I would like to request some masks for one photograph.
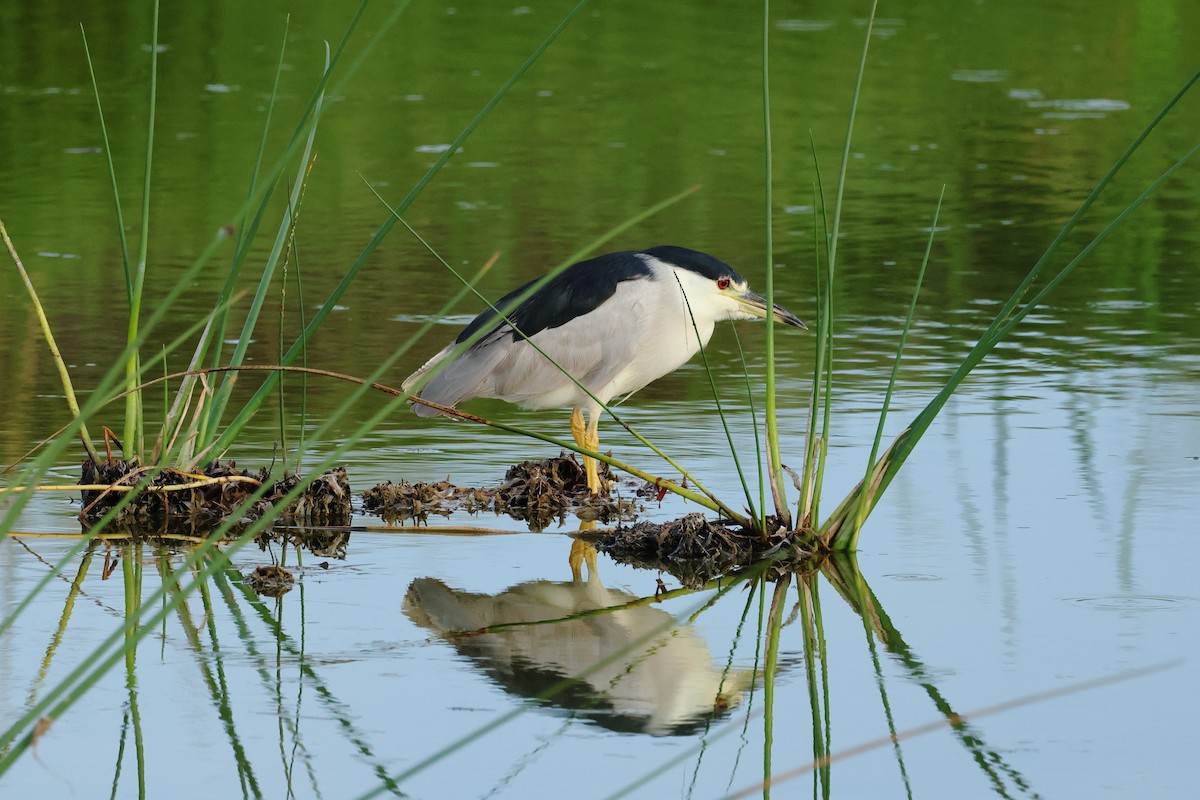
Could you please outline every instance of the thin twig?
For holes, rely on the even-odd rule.
[[[135,484],[82,484],[0,487],[0,494],[8,492],[17,492],[26,490],[37,491],[107,491],[126,492],[135,490],[154,493],[169,492],[193,489],[211,485],[227,483],[248,483],[257,487],[262,485],[261,481],[252,477],[235,475],[212,477],[180,484],[139,486]]]

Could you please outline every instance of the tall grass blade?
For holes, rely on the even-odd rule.
[[[113,367],[101,379],[77,416],[61,431],[64,435],[48,443],[34,461],[23,470],[19,478],[28,488],[19,494],[12,495],[0,519],[0,530],[9,530],[14,520],[22,512],[32,493],[32,488],[52,465],[58,463],[67,446],[67,438],[76,434],[82,426],[84,420],[92,416],[109,401],[110,395],[128,355],[136,350],[155,327],[171,310],[177,300],[190,284],[192,280],[209,261],[225,238],[219,233],[153,309],[145,323],[140,328],[136,340],[127,344],[124,351],[117,358]],[[32,601],[45,582],[27,595],[0,624],[0,634],[10,627]],[[66,705],[72,703],[86,688],[75,687],[68,692],[71,683],[79,679],[84,674],[79,672],[56,689],[56,697],[67,695]],[[374,33],[363,56],[394,23],[405,4],[403,2]],[[94,528],[91,535],[96,535],[135,495],[129,492]],[[0,736],[0,741],[7,743],[25,726],[30,725],[30,717],[16,723]],[[98,657],[89,661],[89,665],[98,665],[92,675],[97,676],[104,674],[115,662],[115,657],[101,661]],[[66,564],[84,547],[88,546],[90,539],[85,538],[63,558],[62,563]],[[361,56],[337,83],[337,87],[342,86],[361,62]],[[275,176],[292,153],[290,148],[282,156],[271,174]],[[272,511],[251,529],[258,529],[270,522],[277,511]],[[9,753],[0,766],[1,772],[15,755]],[[214,540],[228,529],[227,525],[214,533]],[[28,734],[23,740],[22,747],[27,747],[32,740]],[[234,218],[240,216],[251,204],[253,197]],[[292,496],[298,495],[303,486],[297,486]],[[0,744],[0,752],[4,751],[6,744]],[[359,437],[366,428],[360,427]],[[324,433],[325,426],[317,433]],[[379,419],[374,417],[371,425]]]
[[[778,431],[775,362],[775,321],[769,312],[766,316],[765,354],[766,389],[765,406],[767,441],[768,476],[776,513],[784,530],[792,528],[784,483]],[[767,308],[772,309],[774,302],[773,201],[773,150],[772,146],[769,63],[770,1],[763,1],[762,52],[762,88],[764,155],[765,249],[766,258],[764,288]]]
[[[868,471],[875,461],[881,441],[891,398],[894,392],[895,384],[907,339],[911,326],[924,277],[931,253],[945,190],[944,185],[939,196],[931,224],[926,248],[914,287],[911,302],[904,322],[896,355],[890,375],[871,452],[868,461]]]
[[[119,796],[118,790],[120,783],[120,778],[124,761],[125,748],[128,736],[129,720],[129,713],[127,709],[122,716],[122,722],[114,772],[111,788],[110,800],[116,800]]]
[[[913,794],[911,783],[904,760],[900,737],[898,735],[875,639],[868,616],[863,613],[860,617],[863,623],[864,632],[886,723],[893,745],[893,750],[908,800],[912,800]],[[867,587],[860,573],[856,571],[852,579],[856,582],[860,596],[865,595]]]
[[[813,438],[811,419],[808,450],[806,454],[805,475],[813,474],[811,494],[801,499],[804,509],[800,515],[805,529],[815,526],[824,473],[824,455],[828,442],[833,374],[832,370],[834,339],[832,324],[833,307],[832,294],[838,263],[837,259],[842,213],[854,126],[860,100],[867,59],[877,8],[877,0],[873,0],[867,21],[858,70],[852,95],[835,192],[831,224],[826,222],[826,269],[823,282],[818,277],[818,287],[823,285],[824,291],[821,295],[821,311],[817,333],[817,355],[814,370],[813,407],[819,407],[816,385],[824,373],[822,434],[819,441]],[[815,165],[817,172],[818,195],[821,199],[822,218],[827,219],[819,168],[813,143]],[[817,267],[820,276],[819,256]]]
[[[758,584],[753,582],[748,585],[745,604],[729,646],[717,693],[718,698],[724,693],[726,682],[733,671],[735,656],[742,638],[744,628],[754,601]],[[705,752],[709,743],[709,733],[715,721],[713,717],[709,717],[706,722],[699,749],[686,795],[689,799],[694,796]],[[641,782],[627,786],[626,792],[639,787],[652,778],[666,771],[668,765],[660,764],[658,769],[643,777]]]
[[[318,94],[297,175],[288,198],[287,208],[280,222],[271,251],[267,258],[237,343],[228,362],[230,366],[238,366],[243,363],[263,306],[270,291],[270,286],[280,259],[294,232],[294,212],[298,209],[312,157],[312,150],[321,117],[324,95],[322,90]],[[208,431],[216,429],[227,405],[232,392],[236,377],[236,373],[227,376],[221,385],[212,404]],[[324,76],[327,78],[331,65],[329,48],[326,44]]]
[[[50,711],[55,719],[115,664],[121,656],[121,649],[111,650],[123,637],[123,630],[118,630],[98,648],[93,658],[88,659],[48,694],[45,702],[40,703],[0,734],[0,772],[4,771],[32,742],[31,724],[44,712]],[[214,238],[202,254],[167,293],[162,303],[156,305],[145,325],[141,326],[136,340],[125,347],[127,352],[135,349],[154,326],[166,315],[192,278],[210,259],[220,242],[220,236]],[[115,366],[102,378],[99,386],[84,405],[79,416],[67,426],[66,433],[71,434],[78,430],[83,418],[90,416],[105,403],[127,354],[122,353]],[[56,461],[67,445],[62,439],[50,443],[23,473],[24,478],[41,474]],[[338,458],[350,442],[361,436],[369,426],[377,424],[381,417],[376,415],[359,427],[357,433],[338,445],[333,454],[321,463],[331,463]],[[21,511],[29,493],[25,492],[5,511],[0,526],[7,530],[16,515]],[[227,524],[218,528],[208,540],[208,544],[197,549],[195,556],[200,557],[230,528]],[[249,531],[260,530],[272,521],[279,509],[275,508],[250,527]],[[380,27],[371,41],[376,41],[395,19],[394,13],[385,25]],[[190,558],[179,568],[182,576],[197,563]],[[6,750],[22,730],[26,732],[16,747]],[[159,618],[170,610],[170,601],[154,614]],[[0,627],[9,626],[19,611],[14,611]],[[249,536],[244,536],[230,547],[236,550]],[[292,498],[299,494],[303,487],[299,484],[291,494]],[[260,493],[251,498],[244,507],[248,509]],[[134,635],[141,639],[146,629],[142,628]],[[195,580],[203,580],[207,573],[199,572]],[[329,428],[326,424],[318,431],[321,435]],[[234,514],[231,520],[239,518],[240,514]],[[111,519],[111,511],[104,520]]]
[[[1087,211],[1120,170],[1150,134],[1200,78],[1199,69],[1176,92],[1118,158],[1085,199],[1063,227],[1013,294],[997,314],[988,330],[990,334],[1003,336],[1000,330],[1054,254]]]
[[[37,692],[49,673],[54,659],[63,640],[77,600],[82,592],[82,587],[94,558],[94,549],[89,548],[81,559],[63,605],[63,611],[60,617],[57,627],[47,648],[35,682],[30,692],[30,701],[36,699]]]
[[[814,274],[818,304],[818,318],[815,325],[815,352],[809,401],[807,431],[802,482],[797,514],[799,530],[812,530],[818,517],[826,450],[824,445],[828,437],[831,417],[832,365],[833,336],[832,329],[832,274],[829,270],[830,260],[822,261],[822,243],[828,248],[829,235],[828,212],[815,141],[810,133],[810,140],[816,181],[814,187],[814,215],[815,269]],[[821,419],[821,434],[817,433],[818,415]]]
[[[766,534],[766,516],[760,517],[757,510],[738,455],[738,449],[735,445],[721,401],[712,369],[708,361],[705,348],[701,347],[700,352],[702,363],[709,383],[713,398],[735,466],[738,477],[743,489],[750,518],[755,521],[760,531]],[[690,318],[694,334],[699,342],[700,334],[690,303],[680,282],[680,291]],[[679,282],[678,275],[675,280]]]
[[[26,270],[1,218],[0,220],[0,234],[11,258],[16,266],[26,287],[52,358],[58,372],[69,410],[74,417],[80,420],[79,432],[82,443],[90,458],[96,462],[98,458],[86,427],[80,414],[80,409],[67,366],[59,350],[43,306],[30,277]]]
[[[182,599],[176,609],[179,625],[189,648],[193,651],[202,679],[228,739],[240,780],[248,794],[258,797],[262,796],[258,781],[245,751],[245,747],[234,723],[233,702],[229,692],[229,683],[224,671],[224,657],[219,643],[218,628],[213,610],[209,583],[204,581],[198,588],[203,608],[203,624],[195,624],[186,599]],[[157,558],[158,573],[163,584],[172,595],[182,590],[177,577],[170,569],[170,563],[165,554]],[[211,657],[206,653],[199,634],[200,629],[206,629],[212,644]]]
[[[1002,753],[988,745],[982,733],[960,713],[956,711],[951,703],[938,687],[927,666],[921,661],[896,628],[863,576],[852,553],[835,553],[823,565],[822,570],[830,582],[894,658],[907,672],[910,681],[925,692],[942,718],[938,724],[947,726],[998,794],[1010,797],[1009,784],[1028,796],[1037,797],[1028,780]],[[909,732],[900,731],[897,738],[906,738]]]
[[[296,265],[297,281],[299,281],[299,256],[296,233],[299,210],[299,205],[294,209],[288,208],[291,225],[288,235],[288,245],[283,255],[283,269],[279,292],[278,333],[279,345],[278,356],[282,360],[284,343],[286,336],[285,324],[288,276],[288,267],[294,257]],[[281,377],[278,401],[279,441],[284,470],[288,468],[288,437],[285,410],[285,399],[288,393]],[[301,417],[299,424],[300,438],[297,449],[297,462],[296,473],[300,474],[299,462],[303,452],[303,427],[305,422],[303,411],[306,403],[307,385],[307,374],[301,374],[303,385],[300,393]],[[302,365],[307,365],[307,350],[301,358]],[[305,181],[311,173],[313,163],[309,162],[309,170],[305,174]],[[303,201],[304,189],[302,185],[299,200]],[[299,316],[303,321],[303,313]]]
[[[931,224],[927,244],[914,287],[912,297],[902,329],[900,338],[881,408],[873,445],[867,462],[864,483],[868,482],[876,461],[899,369],[915,312],[923,280],[930,257],[945,190],[944,186],[940,193]],[[859,502],[853,533],[840,539],[848,549],[854,550],[869,510],[866,504]]]
[[[766,506],[765,492],[766,486],[761,448],[762,439],[760,435],[758,418],[753,389],[745,355],[736,326],[731,326],[738,353],[738,359],[741,366],[746,389],[747,405],[752,428],[753,440],[755,444],[755,465],[757,469],[757,484],[759,492],[759,501],[758,508],[765,510]],[[765,519],[759,518],[761,529],[766,530]],[[754,506],[752,502],[749,506],[753,514]]]
[[[896,439],[874,465],[868,478],[858,484],[821,528],[821,537],[832,547],[848,550],[851,545],[845,538],[854,536],[853,525],[846,524],[852,511],[856,511],[859,503],[864,504],[869,514],[921,437],[925,433],[949,398],[970,373],[997,344],[1055,288],[1059,285],[1088,254],[1104,240],[1169,178],[1200,151],[1200,145],[1196,145],[1157,178],[1046,283],[1041,291],[1017,310],[1013,311],[1017,303],[1011,298],[940,391]],[[1014,295],[1023,294],[1028,288],[1024,282]],[[1056,247],[1066,234],[1060,234],[1051,246]],[[1073,228],[1078,218],[1074,216],[1065,228]],[[1178,94],[1169,105],[1178,101]],[[1110,172],[1105,181],[1112,180]],[[1145,139],[1144,133],[1137,141]]]
[[[129,346],[137,341],[140,321],[148,251],[150,215],[150,198],[156,113],[159,17],[159,0],[155,0],[153,10],[147,132],[140,231],[139,254],[130,279],[131,291],[126,341]],[[144,447],[143,442],[142,399],[140,392],[133,390],[139,381],[138,373],[139,353],[134,347],[129,353],[126,362],[126,415],[123,441],[127,457],[141,459]]]
[[[119,246],[121,255],[128,302],[132,307],[134,293],[132,272],[126,231],[114,162],[96,76],[85,30],[81,23],[80,28],[85,56],[97,109],[99,124],[114,202]]]
[[[297,425],[298,444],[296,449],[297,457],[295,469],[297,474],[302,474],[303,460],[305,451],[307,420],[308,378],[305,374],[301,379],[299,419]],[[306,325],[306,316],[304,300],[302,276],[298,251],[295,262],[295,275],[298,319],[301,327]],[[301,363],[306,366],[308,362],[307,340],[302,345],[302,350],[300,356]],[[282,359],[282,343],[284,339],[281,330],[280,343],[280,358]]]
[[[835,274],[837,262],[837,253],[843,204],[855,121],[861,94],[863,80],[865,73],[868,52],[875,19],[878,0],[873,0],[867,20],[866,29],[854,89],[852,94],[837,183],[835,187],[835,198],[832,219],[832,227],[828,240],[828,249],[829,275],[831,282]]]
[[[259,198],[256,194],[284,65],[290,19],[290,15],[285,18],[284,29],[271,92],[264,111],[264,121],[257,154],[244,206],[238,213],[233,224],[239,236],[233,260],[214,306],[217,310],[215,317],[205,328],[196,345],[188,370],[197,370],[204,361],[213,342],[224,342],[228,308],[235,293],[238,275],[272,193],[270,184]],[[164,417],[163,428],[155,445],[152,460],[156,464],[161,456],[168,463],[174,463],[175,453],[170,449],[162,454],[163,442],[177,438],[184,427],[187,414],[183,407],[189,402],[194,388],[195,376],[189,375],[184,380],[176,394],[174,404]],[[207,415],[197,414],[196,420],[184,438],[184,442],[195,442],[199,437],[200,425],[208,419]],[[249,209],[260,200],[252,226],[243,225]],[[181,461],[188,462],[193,451],[190,445],[177,454]],[[213,355],[212,367],[220,364],[221,348],[218,344]],[[207,390],[201,398],[200,407],[207,408],[210,401]]]
[[[581,1],[572,9],[501,86],[400,202],[391,212],[352,264],[324,302],[317,310],[299,338],[286,352],[283,363],[288,365],[302,352],[305,342],[324,321],[362,268],[397,221],[515,84],[534,64],[585,6],[588,0]],[[277,379],[268,378],[215,441],[211,449],[214,456],[221,455],[232,443],[237,433],[256,411],[275,387]]]
[[[398,2],[385,20],[370,36],[358,56],[345,67],[340,78],[334,82],[331,76],[342,60],[344,52],[367,7],[367,0],[362,0],[329,61],[330,66],[322,75],[306,108],[299,120],[288,144],[265,179],[252,185],[249,196],[234,218],[235,222],[244,220],[250,209],[258,202],[258,209],[249,225],[244,229],[220,298],[228,298],[233,292],[239,274],[268,206],[268,202],[275,182],[315,123],[318,98],[327,91],[337,94],[353,75],[386,32],[392,28],[399,17],[409,4],[409,0]],[[214,366],[219,365],[226,318],[222,315],[197,345],[194,367],[201,363],[210,347],[214,348],[212,357]],[[208,426],[213,421],[210,413],[206,413],[194,437],[201,447],[210,446],[214,433]],[[224,431],[230,440],[236,438],[248,414],[239,425],[232,426]],[[282,69],[282,50],[276,74]]]

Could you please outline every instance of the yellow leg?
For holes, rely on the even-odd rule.
[[[571,431],[576,443],[582,448],[595,451],[598,447],[598,414],[585,425],[583,414],[581,408],[574,408],[570,419]],[[599,494],[600,485],[596,460],[589,456],[584,455],[582,456],[588,488],[592,494]]]
[[[585,437],[585,446],[592,451],[598,452],[599,448],[598,428],[600,411],[596,409],[588,422]],[[598,474],[598,466],[596,460],[588,457],[585,461],[585,468],[589,488],[592,494],[598,494],[600,490],[600,480]]]

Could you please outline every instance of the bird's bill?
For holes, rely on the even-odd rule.
[[[744,312],[752,318],[765,319],[767,315],[767,302],[762,296],[748,290],[737,296],[739,304]],[[808,326],[794,314],[777,304],[774,304],[771,313],[775,320],[783,324],[807,330]]]

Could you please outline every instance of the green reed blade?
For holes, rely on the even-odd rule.
[[[1037,277],[1086,212],[1125,164],[1157,126],[1200,78],[1200,69],[1183,84],[1124,151],[1076,210],[1026,276],[1017,289],[999,311],[988,329],[988,333],[997,333],[1032,285]]]
[[[849,114],[836,187],[831,229],[828,236],[826,291],[828,295],[828,306],[826,310],[829,316],[828,341],[826,352],[826,383],[824,395],[824,420],[822,440],[822,448],[827,447],[831,402],[833,345],[832,322],[832,292],[838,264],[837,256],[844,196],[855,121],[860,100],[871,38],[879,0],[873,0],[868,16],[858,70],[851,98]],[[824,457],[819,459],[814,502],[819,500],[824,469]]]
[[[581,1],[571,10],[494,94],[400,202],[372,237],[324,302],[318,309],[300,337],[288,350],[282,363],[288,364],[297,357],[303,348],[303,344],[325,320],[361,269],[402,215],[515,84],[533,65],[584,7],[589,0]],[[212,452],[217,455],[227,450],[240,430],[261,405],[275,386],[276,379],[269,379],[256,392],[226,429],[213,443]]]
[[[276,269],[294,229],[295,220],[292,213],[299,208],[301,192],[307,184],[306,178],[311,161],[313,146],[320,121],[325,92],[320,92],[312,114],[308,134],[298,168],[298,172],[287,201],[287,209],[280,221],[272,248],[265,262],[236,346],[228,362],[229,366],[237,366],[243,363],[265,302],[269,294]],[[233,390],[235,375],[226,376],[211,405],[208,430],[215,430],[223,414]],[[325,76],[331,67],[329,48],[326,44],[325,61]]]
[[[284,66],[290,20],[289,14],[285,21],[271,92],[265,105],[263,126],[259,141],[259,145],[244,205],[235,218],[233,225],[238,237],[234,255],[224,283],[215,303],[216,308],[225,309],[236,290],[237,279],[273,193],[274,181],[270,182],[260,194],[258,189],[271,125],[277,100],[280,81]],[[205,329],[195,346],[189,370],[195,370],[201,366],[213,345],[224,341],[228,317],[223,309],[216,317],[213,323]],[[194,377],[189,376],[179,388],[174,405],[164,420],[163,432],[155,446],[155,453],[159,452],[167,430],[179,430],[184,426],[182,406],[193,390]],[[207,427],[208,414],[203,414],[194,424],[196,439],[204,440],[201,429]],[[217,344],[213,351],[211,365],[218,366],[222,355],[221,344]],[[258,207],[253,219],[246,225],[246,213],[257,201]],[[357,19],[357,14],[342,41],[349,36]],[[186,459],[192,453],[189,449],[180,455]],[[298,127],[306,123],[307,117],[302,117]],[[203,398],[201,405],[209,405],[209,399]],[[323,80],[328,74],[328,67],[322,75]]]
[[[833,362],[834,345],[833,322],[834,315],[833,304],[834,265],[829,252],[830,232],[828,207],[825,201],[825,191],[814,139],[810,133],[810,147],[812,151],[816,182],[814,188],[814,234],[816,239],[815,278],[818,300],[815,351],[804,468],[799,516],[801,526],[805,531],[814,528],[818,519],[832,410]],[[821,242],[825,245],[826,255],[824,272],[820,260]],[[821,416],[821,434],[816,436],[817,414]]]
[[[757,484],[759,492],[759,509],[766,509],[766,503],[765,494],[766,486],[757,411],[746,358],[736,326],[731,326],[738,353],[739,362],[742,368],[742,375],[745,383],[747,402],[755,447],[755,463],[757,470]],[[765,530],[765,514],[757,519],[761,524],[761,528]],[[754,516],[754,505],[750,502],[749,507]]]
[[[101,135],[115,208],[119,246],[121,255],[128,302],[132,305],[133,299],[133,285],[127,237],[114,162],[96,76],[85,30],[81,24],[80,29],[85,56],[97,109]]]
[[[156,114],[158,59],[159,1],[155,0],[152,14],[151,66],[149,83],[149,99],[139,248],[138,257],[129,279],[130,298],[126,343],[131,344],[138,340],[149,240],[149,216]],[[124,435],[122,440],[127,457],[141,459],[143,451],[143,433],[142,400],[139,391],[130,391],[126,398]],[[135,347],[130,351],[126,361],[126,388],[132,390],[137,384],[139,353]]]
[[[871,473],[875,465],[899,369],[907,339],[915,313],[916,307],[927,266],[930,258],[945,190],[944,186],[941,190],[930,227],[927,244],[914,287],[911,300],[902,329],[896,353],[881,408],[874,441],[867,463],[863,483],[869,483]],[[854,550],[864,522],[869,512],[868,506],[864,503],[859,503],[853,531],[850,536],[841,539],[847,549]]]
[[[1060,284],[1081,261],[1143,203],[1169,178],[1200,151],[1200,145],[1196,145],[1164,172],[1102,229],[1074,258],[1058,271],[1039,293],[1015,312],[1001,310],[993,323],[984,333],[940,391],[896,439],[875,464],[868,479],[858,484],[821,528],[821,536],[834,548],[849,548],[848,540],[854,536],[853,525],[846,525],[851,509],[863,502],[869,513],[920,439],[953,393],[969,374],[998,343],[1051,291]],[[1016,292],[1021,294],[1026,288],[1023,284]],[[1177,102],[1178,94],[1170,103]],[[1075,218],[1067,224],[1073,226]]]
[[[765,538],[767,534],[765,514],[760,517],[755,505],[729,426],[727,418],[720,400],[719,394],[713,372],[708,360],[705,348],[701,347],[700,352],[702,362],[710,387],[714,401],[735,466],[736,471],[744,492],[750,519],[756,523],[759,530]],[[700,334],[692,309],[677,275],[677,282],[692,324],[693,331],[699,342]],[[771,308],[769,300],[767,308]],[[769,312],[768,317],[772,316]]]
[[[59,375],[69,409],[74,417],[80,417],[80,409],[67,366],[59,350],[51,327],[39,297],[1,218],[0,220],[0,234],[11,258],[16,266],[26,287],[52,358]],[[81,441],[90,458],[96,462],[98,458],[88,432],[81,420],[80,431]]]
[[[777,413],[775,347],[775,322],[772,313],[766,313],[765,366],[766,379],[765,406],[767,441],[767,464],[768,478],[777,515],[785,529],[790,529],[791,525],[780,450]],[[773,308],[774,300],[773,194],[773,148],[772,143],[769,66],[770,0],[764,0],[762,32],[762,94],[764,147],[765,265],[764,294],[768,311]]]
[[[153,308],[134,341],[126,344],[122,352],[116,356],[113,365],[100,379],[78,414],[61,432],[62,436],[49,442],[31,463],[22,470],[18,479],[27,489],[8,496],[8,503],[0,517],[0,532],[7,532],[28,502],[36,485],[42,482],[41,478],[52,465],[59,463],[70,438],[79,432],[85,420],[89,419],[109,401],[109,395],[118,381],[122,366],[173,308],[179,299],[224,243],[225,236],[219,232]],[[372,34],[363,53],[345,70],[343,76],[333,84],[332,93],[337,94],[361,64],[366,53],[390,30],[408,3],[399,4]],[[29,605],[46,584],[42,583],[25,597],[0,624],[1,635]],[[291,157],[298,142],[297,137],[279,158],[269,175],[277,176]],[[260,189],[254,197],[248,199],[232,218],[239,219],[264,192]],[[128,493],[101,522],[101,526],[131,500],[134,493]],[[88,543],[87,538],[64,556],[63,564],[73,557]],[[338,59],[350,34],[350,29],[333,57]],[[221,312],[228,303],[219,303],[216,310]]]
[[[314,126],[319,99],[326,93],[337,95],[359,68],[384,34],[391,29],[409,4],[409,0],[399,1],[384,21],[368,38],[361,51],[342,71],[341,77],[335,81],[330,77],[342,60],[345,50],[367,7],[367,0],[362,0],[332,56],[327,55],[329,66],[323,73],[311,95],[308,105],[299,118],[288,144],[264,179],[256,184],[252,184],[248,198],[234,218],[235,223],[246,219],[249,210],[258,204],[257,211],[239,241],[221,296],[226,298],[231,293],[268,206],[274,185],[302,142],[306,141],[310,131]],[[212,364],[219,365],[221,356],[221,343],[224,339],[225,317],[221,317],[208,336],[197,345],[197,366],[203,358],[208,348],[213,347]],[[197,433],[197,439],[201,446],[210,446],[217,420],[210,413],[205,415]],[[225,432],[235,437],[241,428],[239,424],[232,430],[227,428]],[[282,69],[283,57],[282,51],[276,73]]]

